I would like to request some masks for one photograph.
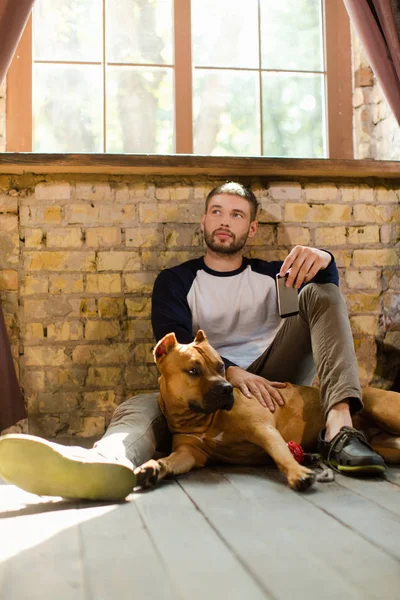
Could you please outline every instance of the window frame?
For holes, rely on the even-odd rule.
[[[353,159],[352,97],[351,48],[350,22],[343,0],[323,0],[323,20],[325,47],[326,85],[326,96],[327,146],[329,159]],[[14,55],[7,77],[6,106],[6,152],[32,152],[33,137],[32,96],[32,15],[27,24]],[[175,126],[175,154],[193,154],[192,93],[191,22],[191,0],[174,0],[174,38],[175,52],[174,83],[175,108],[174,112]]]

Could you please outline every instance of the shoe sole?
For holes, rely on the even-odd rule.
[[[43,496],[58,496],[69,499],[79,499],[104,501],[111,500],[122,500],[132,491],[136,484],[136,478],[133,472],[129,467],[116,463],[90,461],[86,462],[82,459],[65,456],[59,449],[60,446],[43,439],[32,436],[15,434],[10,434],[0,438],[0,474],[6,481],[31,493]]]
[[[384,473],[388,468],[384,465],[369,465],[353,466],[349,466],[341,465],[335,461],[329,461],[323,460],[324,464],[333,468],[342,473],[367,474],[379,474]]]

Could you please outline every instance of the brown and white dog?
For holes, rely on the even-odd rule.
[[[157,460],[150,460],[136,469],[137,485],[146,488],[154,486],[159,480],[169,475],[177,475],[205,465],[209,462],[222,462],[236,464],[264,464],[270,456],[287,479],[291,488],[303,491],[312,485],[315,479],[315,472],[297,463],[288,448],[287,441],[294,441],[307,450],[315,446],[318,434],[324,425],[317,388],[287,384],[287,387],[279,390],[285,402],[283,407],[277,406],[273,413],[259,404],[258,400],[246,398],[239,389],[233,388],[224,377],[224,365],[218,353],[208,342],[203,330],[199,330],[192,344],[178,344],[174,333],[167,334],[154,348],[154,357],[161,373],[159,380],[160,390],[159,404],[173,435],[173,451],[168,457]],[[373,448],[383,456],[387,462],[400,462],[400,393],[366,387],[363,391],[364,410],[355,417],[354,425],[363,431]]]

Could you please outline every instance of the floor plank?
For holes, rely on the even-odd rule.
[[[148,530],[182,598],[189,600],[219,600],[229,596],[230,600],[264,600],[272,597],[263,591],[247,570],[230,550],[196,507],[174,480],[161,486],[151,493],[137,495],[136,504]]]
[[[174,600],[180,597],[172,584],[164,562],[157,552],[138,512],[135,500],[131,496],[126,503],[114,506],[106,516],[96,507],[85,509],[92,514],[92,518],[81,523],[80,527],[82,542],[82,550],[85,578],[88,587],[94,600],[126,599],[145,600]]]
[[[286,483],[277,480],[280,476],[275,469],[256,469],[253,477],[249,480],[247,470],[229,469],[225,468],[219,472],[225,475],[230,483],[236,487],[241,494],[251,502],[263,506],[263,510],[259,517],[259,521],[263,528],[267,527],[268,538],[278,527],[284,527],[291,532],[296,543],[300,545],[306,553],[314,556],[323,564],[329,566],[336,575],[358,592],[358,597],[369,598],[394,599],[400,586],[400,565],[398,560],[362,537],[347,525],[340,522],[332,515],[326,514],[325,510],[314,510],[322,507],[321,497],[331,498],[331,494],[327,489],[338,484],[319,484],[316,489],[305,494],[296,494],[289,489]],[[307,583],[310,573],[305,572],[303,585]],[[332,586],[327,578],[326,589]],[[382,580],[386,582],[383,590]]]
[[[331,567],[330,561],[320,559],[319,552],[312,552],[297,529],[304,528],[306,537],[315,535],[314,526],[314,510],[293,492],[276,483],[258,477],[259,470],[250,473],[248,469],[241,470],[222,468],[210,473],[206,470],[191,474],[179,480],[181,485],[234,552],[267,590],[276,598],[284,600],[320,598],[324,589],[324,599],[343,597],[347,599],[358,599],[365,598],[351,583],[342,578],[341,574]],[[321,543],[324,536],[323,530],[318,528],[317,537]]]

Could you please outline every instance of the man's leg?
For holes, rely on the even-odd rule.
[[[331,441],[335,447],[343,445],[345,454],[348,445],[341,440],[337,445],[337,435],[343,437],[343,427],[348,428],[352,426],[351,414],[362,408],[362,395],[358,377],[358,370],[352,335],[345,302],[337,286],[333,284],[311,284],[305,286],[299,296],[300,313],[285,320],[274,341],[261,357],[247,369],[270,380],[285,381],[301,385],[311,385],[317,372],[319,379],[321,403],[327,426],[319,445],[328,455],[331,450]],[[352,444],[357,447],[353,451],[363,457],[357,462],[372,462],[381,468],[383,461],[357,438]]]
[[[158,407],[158,393],[138,395],[122,403],[116,410],[105,436],[90,450],[78,446],[70,447],[50,442],[34,436],[12,435],[0,437],[0,475],[10,482],[30,492],[40,495],[99,500],[115,500],[122,499],[130,493],[135,485],[134,467],[151,458],[157,449],[168,451],[169,436],[165,421]]]

